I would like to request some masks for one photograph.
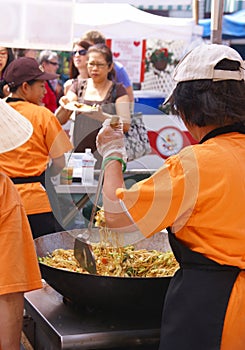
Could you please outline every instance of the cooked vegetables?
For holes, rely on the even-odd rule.
[[[179,267],[179,266],[172,252],[165,253],[154,250],[149,251],[145,249],[135,250],[133,246],[129,246],[122,248],[103,247],[99,244],[93,244],[93,250],[95,255],[97,267],[97,274],[105,276],[130,277],[155,277],[172,276]],[[82,269],[75,258],[72,250],[57,249],[49,255],[39,259],[40,262],[56,268],[66,269],[66,270],[83,273],[89,273]]]
[[[100,227],[100,243],[92,243],[92,246],[96,261],[97,273],[102,276],[133,277],[155,277],[172,276],[179,267],[178,263],[171,251],[164,253],[160,251],[143,249],[137,250],[131,245],[124,246],[123,239],[123,235],[110,231],[106,226],[103,207],[97,211],[95,218],[95,226]],[[40,262],[53,267],[86,274],[89,272],[81,268],[77,260],[75,259],[73,250],[56,249],[50,254],[45,257],[39,258]]]

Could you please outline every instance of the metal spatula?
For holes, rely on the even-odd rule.
[[[89,240],[92,233],[93,224],[99,198],[101,191],[104,175],[104,169],[101,169],[99,177],[98,182],[97,188],[91,214],[90,219],[87,230],[84,232],[76,236],[74,247],[74,255],[80,264],[82,268],[83,268],[92,274],[97,274],[96,267],[96,263],[91,244]],[[117,126],[119,121],[119,116],[112,116],[110,124],[113,128]]]

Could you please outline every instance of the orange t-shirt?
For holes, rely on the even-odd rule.
[[[37,289],[42,288],[42,282],[32,235],[27,217],[18,192],[10,179],[5,175],[0,172],[0,238],[0,243],[2,247],[0,257],[0,295],[17,292],[25,292]]]
[[[235,132],[217,136],[208,140],[202,144],[195,145],[184,148],[180,153],[167,159],[163,167],[158,170],[153,176],[134,185],[130,190],[122,189],[117,190],[118,197],[124,202],[125,206],[142,233],[147,237],[169,226],[180,241],[192,250],[198,252],[220,264],[230,265],[245,269],[245,218],[243,204],[245,200],[245,188],[244,184],[245,170],[245,135]],[[232,349],[243,350],[245,341],[245,272],[241,272],[235,284],[230,298],[225,320],[224,332],[222,339],[222,350],[228,350]]]
[[[44,172],[50,159],[61,157],[66,152],[71,150],[72,146],[66,134],[54,114],[44,107],[40,106],[24,101],[10,102],[10,105],[28,119],[33,124],[33,133],[30,139],[23,145],[14,150],[0,155],[0,170],[10,177],[22,177],[39,176]],[[20,194],[27,214],[37,214],[51,211],[49,200],[45,189],[39,181],[34,183],[20,184],[16,185]]]

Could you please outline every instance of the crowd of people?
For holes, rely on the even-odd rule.
[[[170,282],[162,313],[162,323],[159,349],[243,350],[245,341],[244,325],[245,321],[245,265],[244,260],[245,226],[243,208],[237,208],[234,203],[241,202],[245,197],[244,179],[245,173],[245,106],[244,63],[239,54],[228,46],[212,44],[204,44],[192,50],[180,61],[174,72],[175,87],[167,101],[198,143],[185,148],[176,155],[169,157],[157,172],[127,189],[125,185],[122,170],[127,162],[124,134],[129,129],[133,102],[133,92],[132,85],[123,66],[113,60],[113,55],[103,35],[96,31],[89,31],[73,44],[70,63],[70,75],[65,84],[61,84],[58,73],[59,56],[56,52],[45,50],[38,54],[35,50],[14,50],[0,46],[0,122],[2,129],[0,140],[0,188],[1,192],[0,229],[2,251],[0,262],[0,350],[19,350],[24,306],[24,292],[43,287],[36,257],[33,239],[46,234],[62,231],[62,218],[52,179],[65,167],[65,153],[75,149],[80,152],[90,147],[97,159],[97,167],[104,167],[103,202],[107,227],[120,232],[138,232],[147,237],[167,228],[170,244],[180,267]],[[74,101],[98,107],[95,112],[73,112],[65,107]],[[68,137],[62,126],[72,119],[74,124],[73,133]],[[120,115],[120,122],[117,127],[111,128],[108,115]]]

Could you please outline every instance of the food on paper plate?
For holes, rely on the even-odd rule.
[[[80,103],[76,101],[73,101],[68,103],[63,107],[69,110],[74,111],[86,112],[86,113],[90,112],[94,112],[99,110],[99,106],[97,105],[89,105],[82,103]]]

